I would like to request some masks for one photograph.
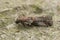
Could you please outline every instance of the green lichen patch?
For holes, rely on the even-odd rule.
[[[35,11],[32,12],[39,14],[37,13],[42,13],[43,11],[43,9],[36,5],[30,5]]]

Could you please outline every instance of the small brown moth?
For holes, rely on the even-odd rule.
[[[15,22],[16,24],[20,23],[24,25],[25,27],[25,25],[30,26],[52,26],[53,25],[52,16],[47,16],[35,17],[31,17],[21,16],[23,17],[18,17]]]

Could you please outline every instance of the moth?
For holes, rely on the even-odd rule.
[[[53,25],[53,23],[52,16],[45,16],[35,17],[31,17],[21,16],[23,17],[18,17],[15,22],[17,24],[21,23],[23,26],[48,26],[46,27],[51,26]]]

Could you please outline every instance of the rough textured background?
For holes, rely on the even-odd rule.
[[[0,40],[60,40],[60,0],[0,0]],[[53,21],[54,21],[54,23],[52,27],[23,27],[22,25],[18,25],[14,23],[15,19],[17,18],[17,15],[22,15],[22,14],[25,14],[26,16],[40,16],[40,15],[45,15],[45,14],[52,15],[53,16]],[[44,10],[42,12],[37,12],[36,7],[38,7]],[[33,5],[32,7],[31,5]],[[36,11],[34,12],[34,11]],[[36,12],[36,13],[35,12]]]

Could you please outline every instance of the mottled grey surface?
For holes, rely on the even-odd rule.
[[[0,40],[60,40],[60,0],[0,0]],[[15,24],[15,20],[19,14],[21,16],[23,14],[25,14],[27,16],[36,16],[47,15],[51,15],[53,18],[53,22],[54,22],[53,26],[49,27],[23,27],[23,25],[19,25]],[[42,12],[40,12],[41,10],[39,8],[43,9]],[[38,11],[37,12],[37,10],[38,10]]]

